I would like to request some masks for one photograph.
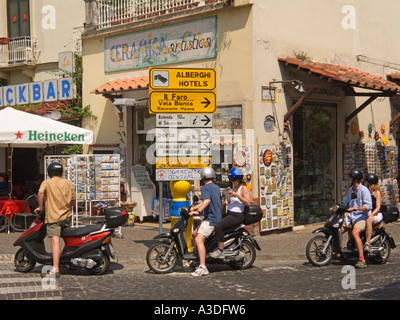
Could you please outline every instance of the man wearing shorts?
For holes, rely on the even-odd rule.
[[[60,277],[59,266],[61,252],[60,247],[60,238],[62,230],[70,226],[72,213],[71,209],[73,202],[76,198],[74,187],[70,181],[61,177],[63,173],[63,168],[61,164],[53,162],[47,167],[49,178],[43,181],[39,189],[38,196],[39,207],[34,211],[39,214],[45,209],[45,222],[47,225],[47,235],[51,240],[53,260],[53,266],[49,274]]]
[[[350,187],[346,198],[344,202],[350,212],[345,219],[346,226],[352,225],[352,235],[354,238],[355,244],[359,254],[359,259],[355,266],[358,268],[365,268],[366,266],[363,250],[362,241],[359,234],[364,231],[366,227],[366,221],[372,209],[372,201],[371,194],[368,188],[361,184],[363,173],[358,169],[352,169],[349,174],[349,181]]]
[[[205,264],[206,258],[206,250],[204,242],[214,231],[214,227],[222,218],[222,204],[220,188],[215,184],[213,182],[216,177],[214,170],[210,167],[206,167],[201,172],[201,177],[204,183],[201,189],[202,202],[196,212],[191,210],[190,214],[193,215],[199,214],[202,210],[204,214],[203,220],[198,229],[193,232],[194,236],[194,239],[199,257],[200,263],[199,267],[191,274],[194,276],[204,276],[209,273]]]

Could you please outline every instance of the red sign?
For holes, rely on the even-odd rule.
[[[17,15],[15,14],[13,15],[12,16],[12,22],[15,23],[17,22]]]
[[[28,13],[27,12],[23,12],[22,15],[22,19],[23,21],[27,21],[28,19]]]

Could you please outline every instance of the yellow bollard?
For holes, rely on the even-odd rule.
[[[171,227],[179,220],[180,216],[178,210],[181,207],[187,206],[187,202],[186,197],[187,193],[190,191],[191,185],[189,181],[180,180],[182,181],[171,181],[170,186],[173,198],[172,200],[171,219]],[[189,252],[193,252],[192,244],[191,239],[193,224],[193,217],[188,218],[188,223],[186,231],[186,239],[188,250]]]

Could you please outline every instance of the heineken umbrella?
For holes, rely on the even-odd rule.
[[[11,157],[11,148],[16,147],[26,148],[29,147],[36,148],[45,147],[49,145],[66,144],[91,144],[93,141],[93,132],[85,129],[54,120],[44,117],[17,110],[8,107],[0,111],[0,147],[8,147],[9,163],[9,185],[12,180]]]

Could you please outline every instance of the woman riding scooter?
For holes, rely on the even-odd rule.
[[[233,190],[228,192],[230,196],[228,200],[229,203],[226,216],[224,216],[222,220],[216,224],[214,228],[215,232],[215,237],[218,242],[218,249],[210,253],[210,257],[222,259],[224,258],[224,231],[231,229],[234,227],[238,226],[243,222],[244,216],[243,211],[244,213],[245,206],[249,206],[251,203],[251,197],[250,192],[243,180],[244,175],[241,169],[237,168],[232,168],[229,172],[228,177],[231,182]]]
[[[371,193],[372,201],[372,205],[373,207],[372,212],[369,216],[366,221],[366,238],[364,246],[364,251],[370,252],[371,248],[370,244],[371,236],[372,238],[373,225],[377,224],[381,222],[383,218],[381,211],[381,201],[382,197],[379,185],[379,180],[377,175],[371,173],[366,175],[366,181],[368,185],[367,186]]]

